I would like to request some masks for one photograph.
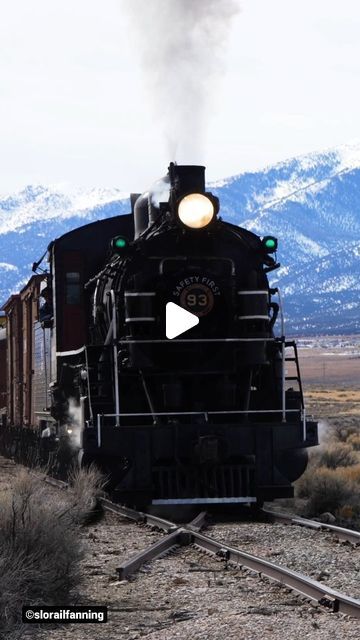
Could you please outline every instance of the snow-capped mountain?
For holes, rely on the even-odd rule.
[[[224,181],[217,188],[217,194],[221,199],[223,217],[262,235],[271,234],[279,238],[278,257],[283,267],[272,274],[272,282],[282,289],[288,329],[295,333],[346,333],[360,331],[360,143],[346,146],[324,152],[310,154],[271,166],[260,172],[243,174]]]
[[[271,274],[273,284],[280,287],[283,295],[288,332],[301,334],[314,333],[342,333],[359,332],[360,325],[360,143],[295,158],[252,173],[245,173],[208,185],[220,199],[222,217],[262,235],[276,235],[279,240],[278,258],[282,267]],[[91,221],[127,212],[130,206],[124,193],[118,190],[66,193],[58,188],[28,187],[19,193],[0,198],[0,301],[4,301],[12,291],[16,290],[26,282],[30,275],[31,264],[43,254],[49,241],[71,229]]]
[[[128,194],[117,189],[108,190],[104,189],[93,189],[89,191],[77,190],[67,192],[58,187],[29,186],[15,195],[0,196],[0,234],[6,234],[13,231],[22,233],[25,227],[34,223],[46,223],[60,218],[64,222],[75,217],[83,218],[83,224],[93,219],[92,212],[127,198]]]
[[[116,189],[111,190],[95,189],[88,192],[78,191],[70,193],[54,188],[38,186],[29,186],[17,194],[0,197],[0,307],[12,292],[18,291],[30,279],[32,264],[43,255],[50,241],[75,228],[96,220],[127,213],[129,209],[127,194]]]

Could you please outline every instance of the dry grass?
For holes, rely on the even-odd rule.
[[[360,413],[358,401],[360,397],[360,391],[352,389],[314,389],[307,393],[311,406],[312,411],[315,415],[327,418],[322,434],[322,445],[311,452],[308,469],[296,484],[296,496],[306,500],[303,510],[306,515],[319,516],[325,512],[331,512],[341,524],[360,528]]]
[[[352,388],[346,389],[309,389],[306,393],[307,398],[312,400],[316,400],[322,402],[352,402],[359,402],[360,398],[360,391],[356,389]]]
[[[317,516],[326,511],[331,511],[344,526],[355,525],[360,529],[360,514],[357,505],[360,501],[360,390],[357,384],[358,377],[360,348],[359,335],[312,338],[307,341],[311,348],[299,347],[299,356],[307,413],[321,421],[319,432],[322,446],[310,452],[310,459],[307,471],[295,484],[296,495],[300,498],[294,506],[298,511]]]
[[[66,604],[70,599],[72,591],[78,586],[80,579],[79,564],[82,554],[78,524],[83,524],[89,518],[102,485],[101,476],[94,469],[73,473],[73,485],[71,491],[56,495],[56,501],[49,501],[49,494],[40,478],[35,477],[26,471],[21,472],[11,488],[0,495],[0,640],[14,640],[23,637],[24,629],[21,624],[21,607],[25,604]]]
[[[346,480],[336,470],[323,467],[316,469],[309,469],[300,480],[297,487],[297,495],[301,498],[307,498],[305,510],[306,515],[314,517],[329,511],[338,518],[342,509],[346,506],[351,506],[352,510],[352,517],[359,498],[360,490],[360,485],[357,491],[350,480]]]
[[[71,472],[69,479],[70,487],[69,496],[71,500],[71,514],[76,524],[84,525],[88,523],[98,516],[101,511],[98,500],[102,493],[107,480],[98,468],[94,464],[87,468],[75,469]]]
[[[354,466],[349,467],[345,468],[340,468],[336,470],[338,474],[345,482],[349,482],[353,483],[354,488],[356,491],[357,484],[360,489],[360,462]]]
[[[356,451],[360,451],[360,435],[357,433],[351,433],[347,438],[347,443],[351,445],[352,448]]]
[[[321,449],[319,457],[319,467],[326,467],[331,469],[335,469],[339,467],[346,467],[355,465],[360,461],[358,453],[353,448],[350,444],[343,442],[334,442]]]
[[[335,443],[341,442],[346,443],[351,435],[358,433],[358,422],[348,418],[340,417],[335,420],[330,420],[328,427],[328,440],[332,441]]]

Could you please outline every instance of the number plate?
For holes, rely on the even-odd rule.
[[[180,304],[181,306],[199,317],[207,315],[212,309],[214,305],[214,296],[212,291],[208,286],[197,283],[184,288],[180,296]]]

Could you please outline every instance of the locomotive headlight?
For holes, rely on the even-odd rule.
[[[217,212],[216,210],[215,203],[208,197],[200,193],[193,193],[183,197],[178,204],[178,217],[185,226],[195,229],[203,228],[210,224]]]

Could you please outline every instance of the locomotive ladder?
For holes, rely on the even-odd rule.
[[[285,348],[289,347],[293,349],[293,356],[291,357],[285,356],[285,362],[294,362],[296,369],[296,375],[291,375],[289,376],[285,375],[285,381],[296,381],[298,385],[299,389],[302,407],[303,409],[304,405],[303,391],[300,373],[297,345],[295,341],[285,341]]]

